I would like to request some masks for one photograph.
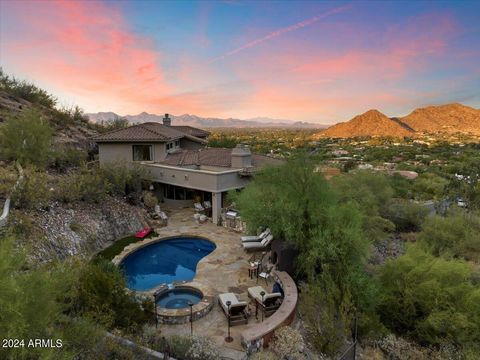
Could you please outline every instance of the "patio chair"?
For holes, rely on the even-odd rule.
[[[271,272],[273,271],[274,267],[274,265],[270,265],[266,270],[259,273],[257,279],[257,284],[258,282],[258,278],[261,278],[265,280],[266,285],[268,285],[268,280],[271,276]]]
[[[201,213],[205,211],[205,208],[200,204],[202,203],[194,203],[194,208],[196,212],[197,213]]]
[[[269,234],[269,235],[265,237],[262,241],[258,242],[244,242],[242,243],[244,250],[248,251],[252,251],[265,250],[267,249],[273,239],[273,235]]]
[[[247,242],[258,242],[262,241],[265,237],[271,234],[271,232],[269,228],[267,228],[267,229],[257,236],[242,236],[241,239],[242,243]]]
[[[248,303],[245,301],[239,301],[237,297],[234,293],[225,293],[219,295],[218,300],[219,304],[224,312],[227,318],[230,317],[230,324],[231,326],[248,323]],[[227,301],[230,301],[230,308],[226,305]]]
[[[282,296],[280,292],[274,293],[269,293],[261,286],[257,286],[248,288],[248,294],[251,299],[255,301],[256,307],[256,316],[258,313],[258,306],[260,306],[266,317],[270,316],[272,314],[280,307],[281,303]],[[264,292],[263,299],[261,293]]]

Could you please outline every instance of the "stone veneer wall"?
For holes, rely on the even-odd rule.
[[[241,333],[242,342],[248,354],[258,351],[263,347],[267,347],[269,342],[272,338],[277,328],[291,324],[295,317],[295,312],[298,299],[298,294],[296,285],[292,278],[286,272],[280,271],[276,271],[272,273],[273,277],[282,287],[284,291],[284,298],[282,303],[278,310],[272,315],[261,323],[249,327]]]

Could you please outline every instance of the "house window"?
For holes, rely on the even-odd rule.
[[[173,143],[167,143],[166,146],[167,151],[172,149],[173,147]]]
[[[193,200],[195,195],[195,191],[191,189],[165,184],[164,189],[164,197],[168,199],[175,200]]]
[[[152,151],[152,145],[134,145],[132,146],[133,152],[133,161],[151,161],[153,160]]]
[[[175,140],[175,147],[180,147],[180,140]]]

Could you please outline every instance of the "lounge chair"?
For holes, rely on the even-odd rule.
[[[199,213],[204,212],[205,208],[199,203],[194,203],[194,208],[197,213]]]
[[[274,313],[279,307],[281,303],[282,294],[278,292],[274,293],[269,293],[261,286],[257,286],[248,288],[248,296],[255,301],[256,305],[256,316],[258,312],[258,306],[260,306],[266,317],[267,317]],[[261,293],[264,292],[263,298]]]
[[[258,242],[262,241],[265,237],[269,235],[271,232],[269,228],[267,228],[267,229],[257,236],[242,236],[241,238],[242,242]]]
[[[227,318],[230,317],[230,325],[247,324],[248,322],[248,303],[245,301],[239,301],[236,295],[232,293],[225,293],[219,295],[218,300],[219,304],[222,308]],[[230,310],[227,305],[227,301],[230,301]]]
[[[244,242],[242,243],[244,250],[248,251],[265,250],[270,244],[273,239],[273,235],[269,234],[269,235],[265,237],[262,241],[258,242]]]

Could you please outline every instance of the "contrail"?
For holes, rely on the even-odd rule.
[[[324,13],[303,21],[287,27],[274,31],[263,37],[252,41],[240,47],[230,51],[209,61],[208,64],[221,60],[233,55],[242,51],[256,46],[264,42],[277,37],[286,33],[290,32],[306,27],[315,23],[322,19],[334,14],[341,12],[351,7],[351,5],[344,6],[332,9]]]

